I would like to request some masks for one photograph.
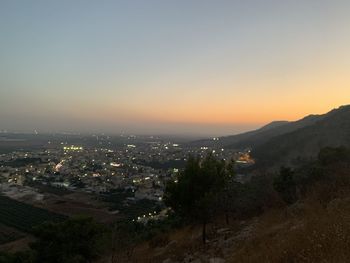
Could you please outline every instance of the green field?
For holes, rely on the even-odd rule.
[[[31,205],[20,202],[1,195],[0,196],[0,223],[17,229],[24,232],[31,232],[34,227],[44,222],[49,221],[53,221],[55,222],[63,220],[66,218],[65,216],[48,211],[44,209],[38,208]]]

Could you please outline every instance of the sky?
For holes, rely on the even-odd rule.
[[[55,1],[51,0],[0,0],[0,130],[54,132],[58,131],[152,134],[188,134],[206,136],[233,134],[255,128],[275,120],[296,120],[308,114],[324,113],[338,106],[350,103],[350,1],[342,0],[173,0],[94,1],[66,0]]]

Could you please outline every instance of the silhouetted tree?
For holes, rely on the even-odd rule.
[[[236,199],[237,195],[237,185],[238,183],[234,181],[235,175],[236,177],[235,168],[235,164],[233,160],[229,161],[231,162],[228,162],[225,168],[226,169],[227,179],[224,187],[220,193],[217,200],[217,208],[219,211],[224,213],[225,217],[226,224],[229,224],[229,218],[230,214],[234,211],[234,200]]]
[[[202,223],[203,227],[202,232],[202,237],[204,244],[206,239],[206,226],[210,219],[217,203],[218,196],[225,188],[229,179],[231,178],[232,174],[228,165],[222,160],[217,160],[211,153],[207,157],[202,160],[191,156],[189,158],[184,171],[178,176],[177,180],[168,183],[165,192],[165,203],[173,209],[177,213],[184,218],[194,221],[198,221]]]
[[[295,202],[297,199],[296,184],[294,178],[294,173],[292,169],[290,168],[282,167],[279,174],[274,180],[273,185],[274,189],[278,192],[280,196],[287,204],[291,204]]]

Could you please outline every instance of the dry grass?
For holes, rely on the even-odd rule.
[[[202,225],[197,225],[195,226],[188,226],[180,229],[176,229],[168,233],[163,233],[149,241],[141,244],[136,247],[132,260],[132,262],[139,263],[160,263],[169,258],[174,261],[179,262],[183,262],[185,255],[192,255],[196,253],[205,254],[209,248],[211,248],[212,243],[209,243],[203,246],[201,233],[202,229]],[[216,231],[224,226],[221,222],[214,222],[209,224],[207,228],[208,239],[212,240],[216,238]],[[233,229],[239,229],[234,222],[229,227]]]
[[[304,211],[297,215],[292,217],[287,211],[273,212],[262,217],[253,236],[240,245],[230,258],[229,262],[336,262],[350,262],[350,215],[349,204],[350,200],[345,200],[339,202],[333,207],[329,205],[328,210],[318,203],[309,200],[305,202]]]

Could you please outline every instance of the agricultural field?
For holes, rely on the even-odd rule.
[[[35,204],[46,210],[50,211],[64,215],[68,217],[81,216],[93,217],[96,221],[103,223],[110,223],[118,219],[120,215],[115,215],[108,210],[108,203],[97,199],[96,196],[84,193],[74,192],[74,193],[62,195],[61,196],[55,195],[47,195],[44,202]]]
[[[24,237],[25,235],[26,234],[22,233],[16,229],[0,224],[0,246],[6,243],[17,240]]]
[[[66,218],[65,216],[51,212],[41,208],[35,207],[31,205],[14,200],[4,196],[0,195],[0,224],[20,230],[20,231],[30,233],[34,227],[43,223],[47,221],[55,221],[55,222],[63,220]]]

